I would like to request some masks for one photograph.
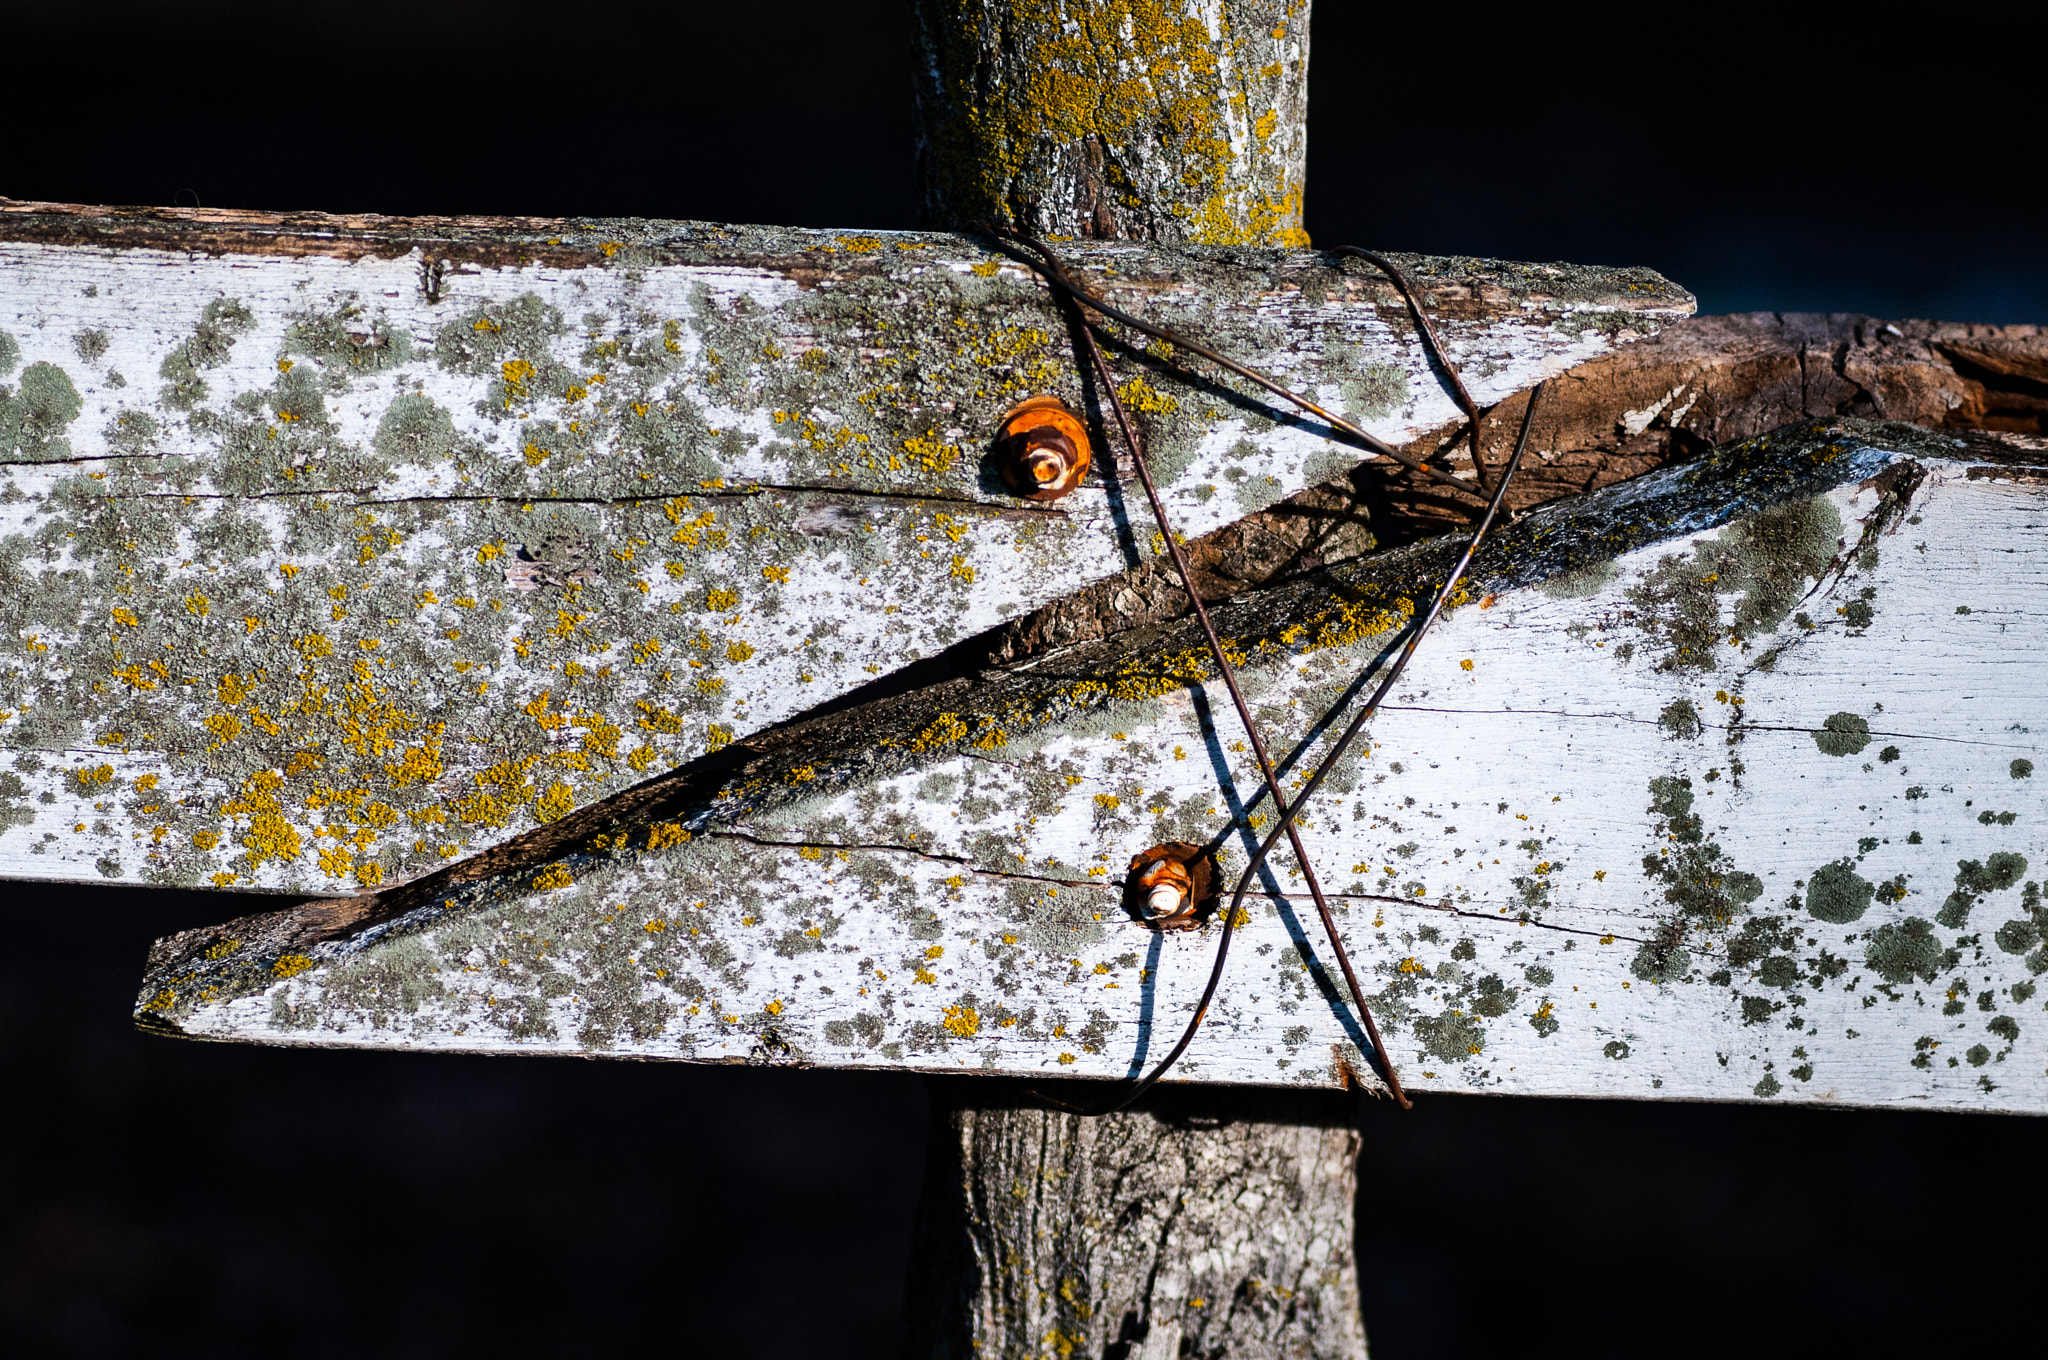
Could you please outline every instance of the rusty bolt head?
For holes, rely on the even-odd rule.
[[[1042,501],[1059,500],[1078,486],[1092,463],[1087,429],[1059,397],[1043,395],[1031,398],[1005,413],[996,442],[997,467],[1006,485],[1021,498]]]
[[[1126,885],[1126,903],[1144,920],[1170,929],[1195,924],[1197,910],[1213,895],[1214,862],[1201,847],[1185,842],[1167,842],[1150,848],[1133,857]]]

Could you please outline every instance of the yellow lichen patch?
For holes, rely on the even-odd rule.
[[[658,850],[685,843],[691,839],[692,833],[679,823],[654,823],[649,829],[647,848],[651,850]]]
[[[240,719],[231,714],[215,714],[205,719],[203,726],[217,738],[208,746],[208,751],[216,751],[241,733],[243,725]]]
[[[429,739],[425,744],[407,747],[399,761],[385,764],[384,769],[396,786],[401,788],[414,783],[427,784],[439,779],[444,772],[439,741]]]
[[[504,407],[509,410],[514,401],[527,395],[526,384],[535,376],[536,370],[532,364],[524,360],[509,360],[501,364],[501,379],[505,389]]]
[[[81,791],[89,792],[97,789],[112,781],[114,773],[112,765],[104,763],[93,767],[79,767],[72,770],[72,775]]]
[[[716,612],[723,612],[737,607],[741,599],[735,591],[722,588],[716,588],[707,592],[704,605],[707,609]]]
[[[1150,414],[1168,414],[1178,410],[1179,404],[1176,399],[1151,387],[1143,378],[1134,376],[1118,387],[1118,394],[1125,406],[1133,410]]]
[[[274,961],[271,969],[273,976],[279,979],[287,979],[307,971],[316,966],[314,959],[302,954],[284,954]]]
[[[575,879],[565,865],[556,863],[548,866],[532,880],[531,885],[536,890],[549,890],[573,886]]]
[[[963,739],[969,735],[970,729],[956,712],[941,712],[934,723],[912,740],[911,749],[915,752],[922,752]]]
[[[139,620],[131,611],[123,607],[116,606],[110,612],[113,621],[131,628],[139,627]]]
[[[942,1022],[945,1029],[957,1037],[964,1038],[971,1038],[979,1032],[981,1025],[980,1016],[976,1010],[962,1005],[955,1005],[946,1009]]]
[[[743,641],[735,640],[729,644],[725,654],[728,660],[736,663],[748,661],[755,653],[755,649],[749,644]]]
[[[565,783],[556,780],[535,800],[534,813],[537,821],[544,823],[556,820],[573,810],[575,803],[573,790]]]

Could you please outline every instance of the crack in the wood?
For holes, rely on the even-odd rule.
[[[373,495],[376,488],[348,487],[298,490],[272,490],[241,493],[197,492],[112,491],[103,498],[109,501],[141,499],[248,501],[309,496],[354,496],[358,505],[466,503],[500,503],[622,506],[664,502],[679,497],[694,499],[753,499],[774,493],[868,500],[907,506],[934,504],[982,511],[992,518],[1066,522],[1072,517],[1065,510],[1028,508],[940,493],[919,494],[863,488],[749,482],[726,489],[691,488],[655,491],[623,496],[580,496],[503,493],[445,493],[383,497]]]
[[[768,848],[802,849],[807,848],[836,851],[892,852],[913,855],[926,860],[960,866],[980,876],[1046,883],[1069,887],[1083,887],[1106,891],[1120,889],[1119,885],[1087,879],[1064,879],[1051,876],[980,867],[967,857],[888,843],[857,843],[814,841],[777,841],[742,831],[723,829],[698,833],[708,839],[735,839]]]
[[[1506,708],[1494,709],[1469,709],[1406,705],[1386,705],[1381,711],[1482,717],[1506,714],[1520,716],[1544,716],[1581,720],[1611,720],[1649,726],[1661,726],[1660,721],[1628,713]],[[1871,728],[1868,735],[1906,740],[1989,746],[2004,749],[2032,750],[2030,745]],[[1814,735],[1827,731],[1822,727],[1744,722],[1724,724],[1701,723],[1701,731],[1730,732],[1784,732]]]
[[[979,866],[967,857],[891,843],[847,843],[816,841],[780,841],[742,831],[725,829],[698,833],[708,839],[735,839],[766,848],[840,850],[903,854],[960,867],[981,877],[1035,882],[1120,892],[1120,884],[1088,879],[1068,879]],[[1501,925],[1532,926],[1573,935],[1606,936],[1635,943],[1647,943],[1645,939],[1623,935],[1609,930],[1553,924],[1536,918],[1501,917],[1443,902],[1436,902],[1387,894],[1325,892],[1332,901],[1387,904],[1409,909],[1422,909]],[[1308,894],[1284,892],[1261,894],[1265,901],[1291,902],[1312,900]]]

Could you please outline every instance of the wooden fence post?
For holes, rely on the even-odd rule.
[[[1092,1119],[1051,1110],[1013,1081],[934,1079],[928,1165],[909,1300],[907,1356],[936,1358],[1098,1354],[1129,1359],[1197,1354],[1345,1357],[1365,1354],[1352,1243],[1357,1142],[1342,1095],[1200,1088],[1158,1094],[1134,1110]],[[1074,0],[914,0],[919,171],[927,222],[953,228],[981,219],[1012,222],[1040,236],[1214,244],[1307,245],[1302,213],[1305,167],[1309,0],[1218,0],[1174,6]]]
[[[933,1077],[927,1170],[908,1297],[906,1355],[935,1360],[1077,1354],[1122,1360],[1189,1355],[1352,1357],[1365,1354],[1353,1244],[1358,1140],[1350,1096],[1340,1092],[1204,1087],[1159,1088],[1132,1110],[1090,1119],[1049,1109],[1014,1082]]]
[[[1302,246],[1309,243],[1302,226],[1310,2],[1300,0],[912,0],[916,48],[917,164],[927,224],[956,229],[978,218],[1010,222],[1041,236],[1228,245]]]

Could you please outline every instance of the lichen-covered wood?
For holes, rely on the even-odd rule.
[[[1802,425],[1524,516],[1481,557],[1451,613],[1302,827],[1409,1089],[2048,1109],[2044,857],[2042,589],[2048,519],[2042,455],[1979,438],[1840,420]],[[187,1035],[287,1043],[573,1053],[1119,1078],[1141,1072],[1183,1025],[1208,969],[1213,931],[1154,933],[1122,910],[1119,877],[1133,852],[1166,838],[1218,843],[1227,872],[1271,816],[1194,634],[1185,626],[1130,631],[761,736],[741,768],[677,774],[659,816],[576,823],[576,842],[514,841],[495,875],[255,918],[163,942],[140,1000],[144,1020]],[[1215,612],[1290,781],[1297,781],[1457,549],[1443,540],[1369,558],[1242,599]],[[1202,1082],[1324,1085],[1373,1079],[1284,855],[1254,894],[1223,994],[1176,1076]]]
[[[979,219],[1014,224],[1043,237],[1306,247],[1303,225],[1310,0],[913,0],[919,175],[927,224],[954,229]]]
[[[1352,1100],[1338,1093],[1249,1093],[1203,1088],[1160,1091],[1135,1110],[1090,1120],[1044,1107],[1010,1082],[933,1082],[933,1108],[908,1307],[905,1354],[939,1360],[1034,1360],[1047,1355],[1172,1360],[1189,1355],[1227,1355],[1236,1360],[1363,1360],[1366,1352],[1353,1247],[1358,1135],[1349,1123]]]
[[[1049,391],[1092,411],[1061,315],[1036,278],[962,236],[836,233],[661,222],[561,222],[68,209],[0,201],[0,737],[0,874],[339,893],[403,881],[642,783],[1153,555],[1155,530],[1127,506],[1111,449],[1089,484],[1051,509],[1016,501],[985,464],[997,420],[1020,396]],[[1265,364],[1398,443],[1454,416],[1399,299],[1381,279],[1305,252],[1095,246],[1072,251],[1074,262],[1114,297]],[[1493,400],[1690,311],[1691,298],[1649,272],[1410,258],[1481,398]],[[1327,432],[1149,354],[1120,358],[1124,400],[1136,410],[1183,533],[1199,535],[1357,463]]]

